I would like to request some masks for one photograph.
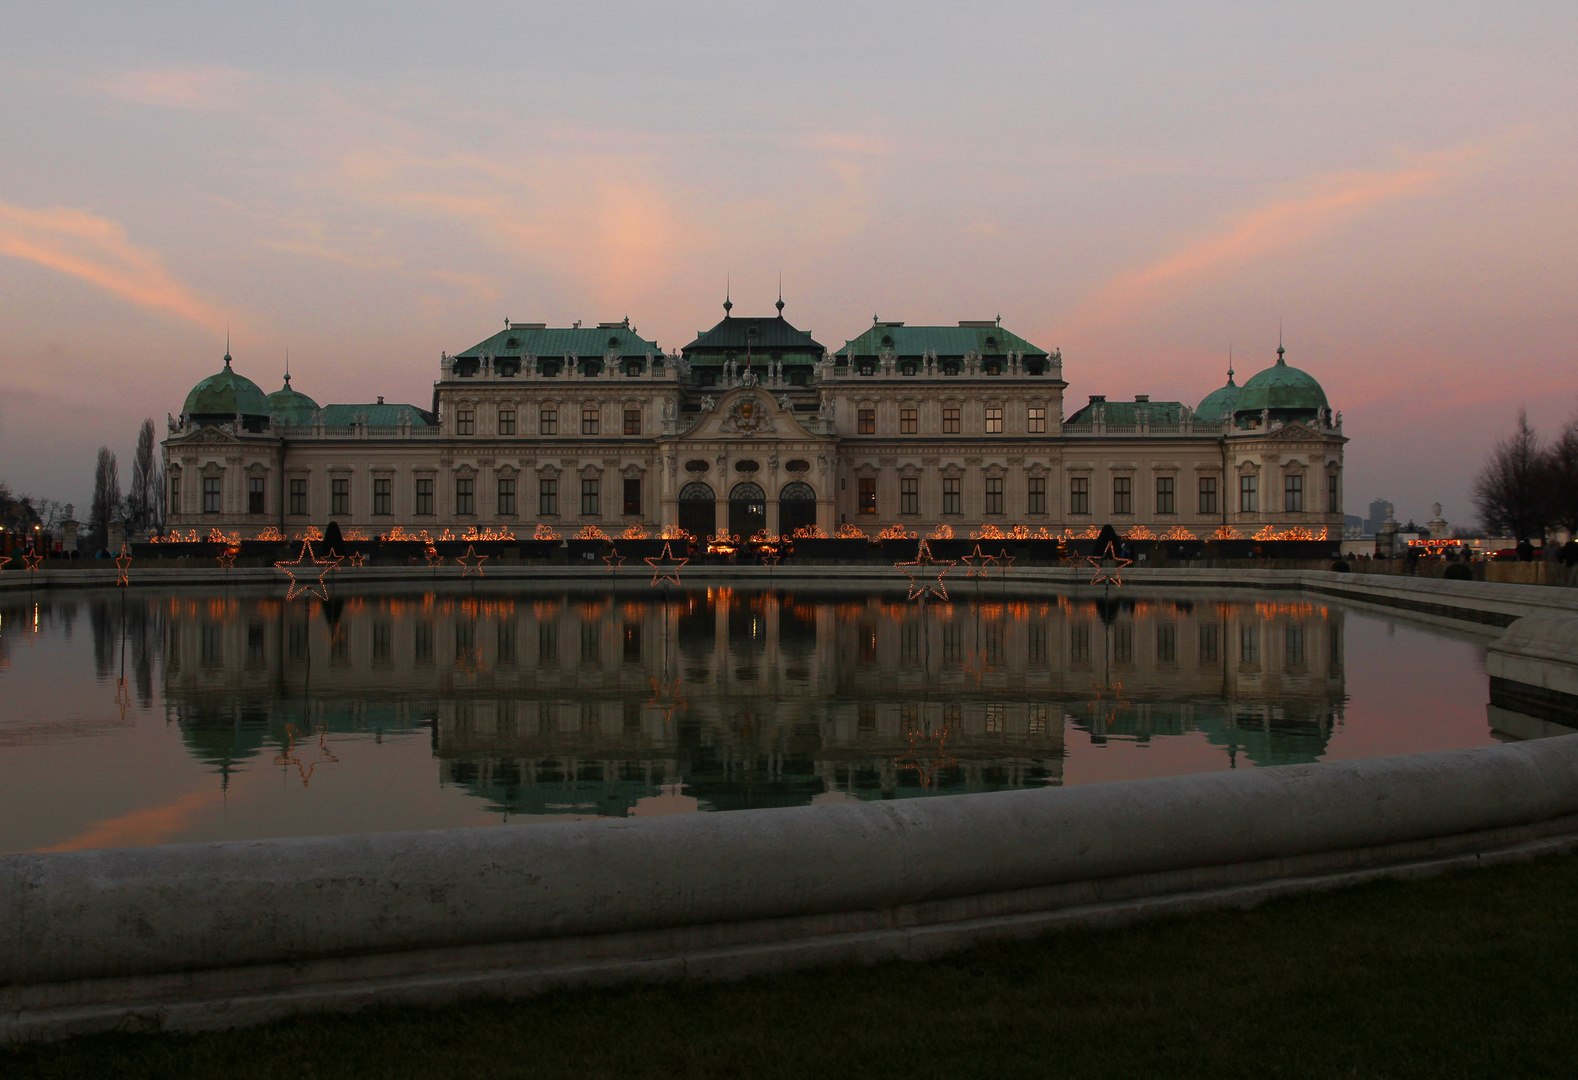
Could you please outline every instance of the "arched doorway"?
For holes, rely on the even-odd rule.
[[[716,533],[716,500],[714,490],[706,482],[694,481],[686,484],[680,491],[678,498],[678,526],[692,535],[698,543],[705,544],[708,537]]]
[[[782,535],[790,537],[797,528],[816,526],[817,511],[815,491],[808,483],[797,481],[788,484],[781,490],[779,498],[779,527]]]
[[[764,530],[766,526],[766,494],[760,485],[748,481],[736,484],[730,493],[729,512],[729,532],[744,541]]]

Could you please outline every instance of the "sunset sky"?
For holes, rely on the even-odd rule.
[[[1568,3],[1162,4],[307,4],[8,4],[0,22],[0,477],[15,489],[86,504],[99,443],[120,453],[123,479],[140,419],[178,411],[189,386],[219,368],[228,324],[236,368],[270,392],[278,388],[288,346],[296,386],[323,402],[386,399],[429,405],[440,352],[466,349],[512,319],[557,324],[623,318],[670,350],[719,318],[726,276],[739,314],[770,313],[781,272],[788,318],[834,348],[879,316],[923,324],[989,317],[1064,357],[1068,412],[1094,394],[1197,400],[1222,383],[1231,346],[1241,381],[1273,360],[1281,320],[1290,362],[1315,374],[1346,421],[1349,514],[1379,495],[1420,521],[1438,499],[1452,522],[1469,523],[1471,476],[1522,405],[1547,434],[1578,412],[1578,9]]]

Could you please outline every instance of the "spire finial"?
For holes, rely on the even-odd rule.
[[[1279,316],[1279,342],[1277,350],[1278,361],[1278,365],[1285,365],[1284,355],[1286,351],[1283,344],[1283,331],[1282,320]]]
[[[1232,344],[1230,343],[1229,355],[1228,384],[1232,386],[1234,377],[1233,350]]]
[[[780,270],[779,279],[778,299],[775,305],[781,319],[785,305],[783,300],[782,283],[782,274]]]
[[[726,318],[730,317],[729,313],[732,311],[731,288],[731,275],[726,275],[726,297],[723,306]]]
[[[226,335],[226,346],[224,360],[227,368],[230,367],[232,358],[230,354],[230,331],[227,322]]]
[[[291,378],[289,370],[289,350],[287,345],[285,352],[285,368],[284,381],[286,388],[289,388]]]

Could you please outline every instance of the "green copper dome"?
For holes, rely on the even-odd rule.
[[[1240,418],[1250,418],[1269,409],[1274,420],[1314,419],[1319,411],[1328,407],[1327,399],[1318,381],[1306,372],[1286,364],[1284,358],[1285,350],[1279,345],[1277,363],[1258,373],[1246,381],[1239,395],[1235,415]]]
[[[287,373],[284,378],[284,386],[267,397],[269,415],[279,418],[279,423],[288,426],[307,426],[313,424],[319,409],[318,404],[310,397],[293,389],[290,384],[290,377]]]
[[[231,370],[231,357],[226,354],[224,370],[199,382],[186,397],[182,412],[193,418],[233,419],[238,412],[245,417],[256,417],[266,421],[270,411],[269,401],[257,385]]]
[[[1234,373],[1230,367],[1226,385],[1213,391],[1202,400],[1195,412],[1197,418],[1209,422],[1217,422],[1231,417],[1235,411],[1242,390],[1233,380]]]

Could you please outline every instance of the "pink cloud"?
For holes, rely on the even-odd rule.
[[[121,224],[79,209],[64,207],[33,209],[0,202],[0,254],[31,262],[89,282],[133,304],[211,327],[224,321],[223,315],[169,275],[162,265],[160,256],[130,243]]]
[[[249,73],[221,65],[205,65],[196,67],[150,69],[126,73],[119,78],[95,84],[98,90],[116,99],[135,104],[186,110],[223,110],[237,107],[244,102],[246,88],[253,78]]]

